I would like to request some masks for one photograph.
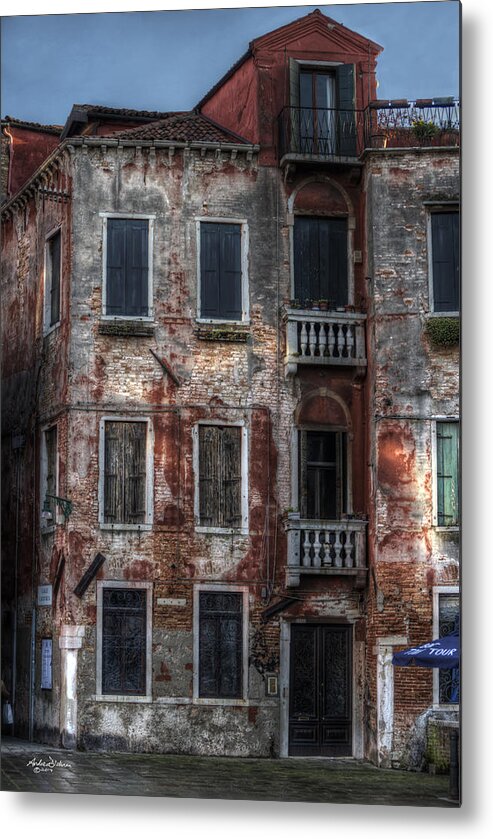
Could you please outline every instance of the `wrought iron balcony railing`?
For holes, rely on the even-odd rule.
[[[286,349],[285,362],[287,375],[295,375],[299,364],[325,366],[329,365],[359,367],[366,367],[365,328],[366,315],[360,313],[306,310],[286,308],[284,317],[286,322]]]
[[[367,148],[405,148],[439,146],[458,146],[460,141],[460,102],[453,97],[423,100],[380,100],[373,102],[364,110],[323,109],[287,107],[282,110],[279,116],[279,157],[281,164],[291,161],[313,161],[343,163],[354,163]]]
[[[366,522],[362,520],[350,519],[334,521],[303,519],[297,513],[290,513],[285,524],[288,542],[287,551],[287,586],[299,586],[301,574],[354,576],[356,586],[364,585],[366,574]]]

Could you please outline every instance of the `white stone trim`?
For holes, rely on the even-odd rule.
[[[230,535],[234,534],[249,535],[249,503],[248,488],[249,466],[249,451],[248,428],[244,420],[216,419],[201,419],[192,427],[192,457],[194,480],[194,511],[195,531],[199,533],[208,533],[220,535]],[[218,426],[241,427],[242,431],[241,436],[241,515],[242,523],[240,528],[207,527],[200,524],[199,449],[199,426]]]
[[[207,583],[194,585],[193,594],[193,704],[202,705],[239,706],[248,705],[248,698],[249,688],[248,681],[249,671],[249,587],[232,584]],[[212,593],[223,591],[242,593],[242,698],[203,698],[199,696],[199,660],[200,618],[199,594],[204,591]]]
[[[62,302],[62,283],[63,249],[64,239],[62,229],[63,225],[60,223],[53,227],[45,237],[44,252],[43,275],[43,336],[46,336],[59,327],[61,322]],[[59,316],[56,323],[50,325],[51,309],[51,284],[52,272],[48,257],[49,249],[49,241],[58,233],[60,233],[60,250],[59,283]]]
[[[145,416],[104,415],[100,420],[99,427],[99,470],[98,493],[98,514],[99,526],[101,530],[118,531],[146,531],[151,530],[153,521],[154,475],[154,429],[152,419]],[[142,422],[147,424],[146,443],[146,510],[145,523],[138,524],[118,523],[108,523],[104,521],[104,481],[105,459],[105,423],[110,421],[115,422]]]
[[[121,702],[152,702],[152,606],[153,582],[127,581],[104,580],[96,582],[97,604],[96,629],[96,697],[97,701]],[[104,588],[141,589],[147,589],[146,602],[146,694],[141,696],[127,695],[117,695],[111,694],[107,695],[102,693],[102,639],[103,617],[103,599],[102,595]]]
[[[206,216],[195,217],[196,231],[196,279],[197,297],[196,322],[201,323],[241,325],[250,324],[249,289],[249,278],[248,274],[249,256],[249,229],[248,220],[244,218],[233,218]],[[241,320],[226,320],[219,318],[201,318],[201,223],[230,224],[240,225],[241,281],[242,313]]]
[[[154,227],[156,214],[146,213],[138,213],[100,212],[99,216],[102,220],[103,227],[102,234],[102,308],[101,317],[103,320],[116,321],[133,321],[152,322],[154,317],[153,267],[154,235]],[[106,315],[107,273],[107,218],[132,219],[148,220],[148,315],[137,317],[133,315]]]
[[[439,599],[441,594],[460,594],[460,589],[458,585],[438,585],[432,587],[433,605],[433,624],[432,635],[433,639],[439,638]],[[439,668],[433,668],[433,710],[439,710],[458,711],[460,706],[452,703],[440,704],[439,699]]]

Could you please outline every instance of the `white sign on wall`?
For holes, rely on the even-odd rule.
[[[52,639],[44,638],[41,643],[41,689],[52,689]]]
[[[44,585],[38,586],[38,606],[52,606],[52,585],[50,584],[48,585]]]

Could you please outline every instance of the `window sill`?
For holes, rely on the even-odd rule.
[[[140,524],[136,525],[132,524],[117,523],[113,524],[101,522],[99,524],[100,529],[105,531],[116,532],[120,531],[125,532],[131,531],[134,532],[139,532],[141,531],[148,532],[152,530],[152,523]]]
[[[147,337],[153,335],[156,325],[152,318],[144,318],[140,319],[128,318],[119,318],[101,317],[98,328],[99,334],[123,337]]]
[[[250,332],[249,327],[249,323],[242,322],[222,321],[205,321],[197,320],[198,327],[193,331],[195,335],[199,340],[219,342],[230,342],[243,343],[247,342]]]
[[[434,703],[432,707],[434,711],[440,711],[444,712],[448,711],[458,713],[460,709],[460,704],[456,703],[444,704]]]
[[[241,536],[249,536],[249,529],[246,527],[231,528],[211,527],[197,525],[195,528],[195,533],[226,536],[234,535]]]
[[[213,706],[245,707],[249,707],[251,703],[245,698],[216,698],[193,697],[193,705]],[[258,702],[253,703],[258,705]]]
[[[460,318],[460,312],[456,311],[449,312],[443,311],[445,312],[438,312],[430,311],[425,313],[425,318]]]
[[[153,699],[151,695],[140,696],[104,694],[99,694],[91,696],[91,701],[102,702],[129,703],[148,704],[152,703]]]
[[[435,525],[434,528],[437,532],[452,533],[456,533],[460,532],[460,526],[451,526]]]

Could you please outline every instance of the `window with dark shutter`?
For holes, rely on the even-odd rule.
[[[347,237],[347,218],[317,218],[306,216],[296,216],[294,227],[294,263],[295,297],[303,303],[306,300],[329,300],[332,307],[345,306],[348,302]]]
[[[242,522],[241,513],[241,428],[232,426],[210,426],[200,425],[199,430],[199,517],[201,526],[231,528],[240,527]]]
[[[128,218],[107,218],[106,305],[105,315],[131,317],[145,317],[149,316],[148,292],[149,274],[148,257],[148,220]]]
[[[317,520],[338,520],[347,509],[346,502],[347,485],[346,470],[346,434],[342,432],[304,431],[300,431],[300,506],[302,517]]]
[[[60,295],[61,273],[61,231],[57,230],[46,242],[45,261],[45,313],[44,317],[45,329],[49,329],[59,323],[60,319]]]
[[[200,317],[207,319],[242,320],[242,283],[241,260],[241,224],[202,222],[200,228]]]
[[[459,452],[459,424],[455,422],[436,422],[437,459],[437,526],[450,527],[459,525],[459,485],[458,474]]]
[[[434,212],[431,214],[433,291],[433,307],[435,312],[458,312],[460,307],[460,297],[459,212]]]
[[[241,592],[199,592],[199,697],[210,698],[241,698],[243,694],[243,680],[242,676],[243,662],[243,600]]]
[[[357,152],[356,145],[354,64],[338,65],[333,69],[304,67],[291,58],[289,64],[291,118],[290,131],[292,150],[307,154],[327,156],[342,156],[355,157]]]
[[[144,523],[146,519],[146,460],[147,424],[143,422],[106,421],[105,425],[104,468],[104,523],[114,523],[135,524]]]
[[[140,589],[105,588],[103,590],[102,627],[102,694],[137,695],[146,695],[146,590]]]

